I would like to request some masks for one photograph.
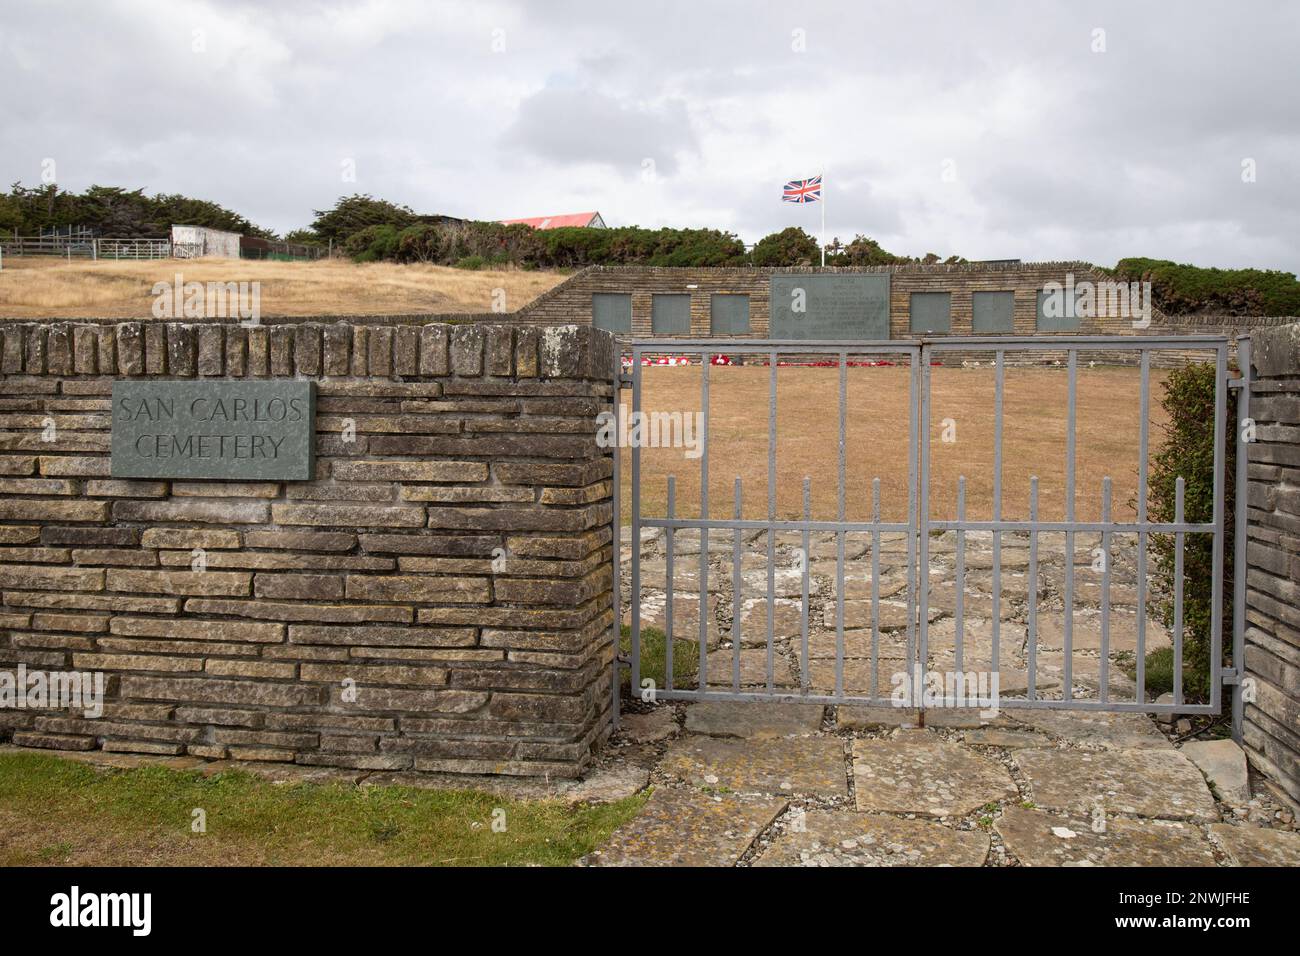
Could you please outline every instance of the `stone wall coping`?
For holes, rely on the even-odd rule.
[[[1020,262],[913,263],[843,266],[765,266],[747,265],[725,266],[653,266],[638,264],[590,266],[583,270],[604,273],[706,273],[719,275],[736,274],[826,274],[935,273],[1024,272],[1073,268],[1085,273],[1102,275],[1094,264],[1082,261],[1063,260],[1059,261]]]
[[[120,321],[110,324],[58,320],[0,325],[0,375],[51,376],[92,375],[163,377],[379,377],[397,379],[432,376],[548,378],[612,380],[616,348],[613,334],[590,326],[568,325],[535,326],[478,322],[378,325],[347,320],[328,323],[261,324],[254,326],[216,322]]]
[[[1251,336],[1251,357],[1253,365],[1260,377],[1292,375],[1300,371],[1300,322],[1286,325],[1253,330]]]

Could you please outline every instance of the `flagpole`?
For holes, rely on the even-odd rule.
[[[821,267],[825,268],[825,202],[826,188],[823,169],[821,177]]]

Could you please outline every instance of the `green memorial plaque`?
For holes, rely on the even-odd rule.
[[[314,476],[315,384],[309,381],[152,381],[120,380],[113,383],[112,404],[111,476],[117,478],[268,480],[308,480]]]
[[[804,340],[886,340],[890,338],[889,308],[890,304],[890,277],[888,273],[838,274],[778,274],[771,276],[770,291],[770,336],[776,339]]]

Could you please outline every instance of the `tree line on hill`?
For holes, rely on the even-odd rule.
[[[363,195],[343,197],[330,210],[317,210],[311,227],[288,234],[285,239],[302,242],[327,242],[357,261],[420,262],[475,268],[486,266],[514,266],[524,268],[569,269],[592,265],[642,264],[656,266],[798,265],[821,261],[817,241],[801,229],[791,227],[763,238],[749,251],[737,235],[717,229],[646,229],[639,227],[600,228],[570,227],[540,230],[521,224],[509,225],[486,221],[454,221],[442,216],[419,215],[408,207]],[[847,245],[837,241],[828,248],[827,264],[862,265],[940,260],[936,254],[918,260],[889,254],[874,241],[860,235]]]
[[[553,269],[570,269],[593,265],[708,266],[800,266],[820,263],[818,241],[796,226],[763,237],[749,251],[735,234],[716,229],[564,228],[536,230],[528,226],[475,221],[447,222],[444,217],[420,216],[407,207],[361,195],[340,198],[332,209],[316,211],[312,226],[285,237],[300,242],[329,242],[357,261],[422,262],[473,268],[492,266]],[[1149,258],[1125,258],[1104,272],[1121,281],[1151,281],[1154,307],[1172,314],[1300,315],[1300,282],[1294,274],[1278,270],[1206,268]],[[919,258],[892,254],[861,233],[846,244],[837,239],[827,245],[827,266],[865,266],[918,263],[965,263],[958,255],[942,259],[934,252]]]
[[[0,195],[0,234],[31,236],[80,226],[103,236],[134,238],[167,236],[172,224],[197,225],[259,237],[322,246],[360,262],[428,263],[471,268],[573,269],[593,265],[800,267],[821,262],[817,240],[796,226],[763,237],[750,249],[732,232],[709,228],[573,227],[539,230],[520,224],[453,220],[446,216],[419,214],[407,206],[361,194],[341,197],[330,209],[315,210],[311,224],[281,236],[214,202],[173,194],[145,195],[144,190],[94,185],[78,194],[50,184],[30,188],[17,183]],[[1121,281],[1151,281],[1154,305],[1165,312],[1242,315],[1300,315],[1300,283],[1294,274],[1276,270],[1204,268],[1149,258],[1125,258],[1106,273]],[[862,266],[966,262],[961,257],[930,254],[919,258],[892,254],[861,233],[845,244],[837,238],[827,245],[827,266]]]
[[[118,187],[93,185],[80,194],[61,189],[55,183],[28,188],[17,182],[6,192],[0,192],[0,235],[37,236],[49,233],[67,232],[69,228],[91,230],[95,235],[120,238],[158,238],[168,236],[172,224],[196,225],[270,239],[277,238],[273,232],[257,226],[244,217],[213,202],[174,194],[145,195],[143,189],[129,190]]]

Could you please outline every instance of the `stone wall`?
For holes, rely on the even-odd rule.
[[[1278,782],[1295,800],[1300,801],[1300,324],[1254,332],[1250,340],[1255,379],[1249,413],[1257,425],[1257,440],[1249,445],[1247,617],[1244,656],[1247,675],[1254,681],[1255,701],[1245,703],[1243,736],[1249,759],[1259,769]]]
[[[710,295],[717,293],[741,293],[750,295],[751,327],[750,338],[767,338],[769,328],[770,284],[773,274],[890,274],[890,337],[911,338],[909,327],[910,295],[915,292],[951,292],[951,336],[972,335],[972,293],[979,291],[1012,291],[1014,295],[1013,334],[1036,335],[1037,294],[1047,282],[1064,282],[1068,272],[1078,280],[1098,281],[1106,278],[1083,262],[1041,263],[934,265],[903,265],[853,268],[749,268],[593,267],[580,272],[520,310],[521,319],[528,322],[591,321],[592,293],[621,292],[632,294],[632,337],[651,337],[651,300],[654,293],[689,293],[691,297],[691,336],[710,335]],[[1077,334],[1134,334],[1131,318],[1107,317],[1083,320]],[[1153,326],[1163,323],[1163,315],[1153,315]]]
[[[611,399],[613,338],[594,328],[467,325],[386,326],[351,323],[254,326],[176,323],[8,324],[0,335],[0,670],[102,671],[109,677],[104,715],[0,708],[0,735],[25,746],[193,755],[391,770],[577,775],[610,728],[612,458],[596,445],[596,417]],[[305,482],[119,481],[109,477],[111,385],[118,376],[175,379],[299,378],[317,381],[316,478]]]

